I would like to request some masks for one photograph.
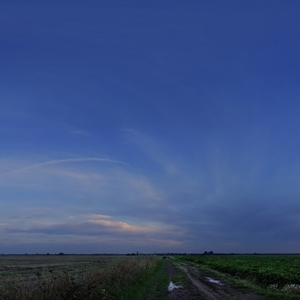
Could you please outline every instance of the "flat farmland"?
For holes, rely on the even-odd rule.
[[[59,275],[68,271],[71,275],[79,275],[92,268],[97,268],[101,269],[113,264],[113,263],[122,258],[121,256],[79,255],[0,255],[0,278],[8,280],[9,279],[27,280],[34,277],[38,277],[47,272]]]
[[[59,300],[80,299],[97,300],[101,299],[122,300],[194,300],[198,299],[211,300],[231,300],[235,299],[244,300],[261,300],[268,299],[285,300],[300,299],[300,256],[295,255],[178,255],[170,256],[165,259],[161,256],[139,255],[131,256],[109,255],[0,255],[0,300]]]
[[[158,258],[150,256],[139,256],[135,257],[112,255],[10,255],[2,255],[0,258],[0,300],[7,300],[52,299],[121,299],[120,296],[124,299],[130,299],[132,294],[136,293],[143,280],[149,275],[157,264]]]

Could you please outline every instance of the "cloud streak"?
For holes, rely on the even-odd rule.
[[[33,222],[35,223],[20,226],[20,223],[4,223],[0,224],[0,230],[4,235],[6,234],[17,239],[22,239],[25,233],[34,243],[42,240],[47,243],[55,237],[55,244],[63,244],[65,238],[70,239],[77,243],[88,239],[96,243],[108,243],[126,244],[129,240],[135,244],[141,246],[145,249],[149,249],[149,240],[153,246],[166,247],[178,247],[183,245],[182,240],[185,234],[183,230],[176,226],[171,226],[161,222],[141,222],[123,221],[117,220],[111,216],[96,214],[90,215],[82,215],[76,218],[69,218],[56,222]]]
[[[167,175],[171,176],[178,175],[180,170],[179,170],[178,166],[174,163],[170,157],[170,153],[166,153],[163,148],[161,144],[156,139],[149,136],[136,130],[130,129],[123,129],[124,136],[129,142],[134,144],[137,148],[149,158],[163,169]]]
[[[124,162],[115,160],[104,158],[90,157],[86,157],[88,158],[70,158],[57,160],[53,160],[37,164],[32,165],[25,168],[18,169],[1,175],[9,175],[18,173],[33,169],[34,169],[49,165],[53,165],[66,163],[79,162],[86,162],[91,161],[100,162],[104,162],[120,164],[127,164]]]

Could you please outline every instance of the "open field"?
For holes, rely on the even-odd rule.
[[[143,281],[157,265],[158,259],[152,256],[139,256],[134,258],[125,256],[77,255],[35,255],[13,256],[0,256],[0,299],[6,300],[11,299],[25,300],[34,299],[38,300],[45,299],[53,300],[54,299],[131,299],[131,295],[138,292],[139,287]]]
[[[242,300],[285,299],[300,299],[300,268],[299,260],[300,256],[283,255],[175,255],[163,260],[161,256],[150,256],[142,255],[130,256],[108,255],[2,255],[0,259],[0,300],[44,300],[94,299],[143,300],[194,300],[198,299],[211,300],[227,300],[238,299]],[[173,291],[168,291],[171,282],[176,287]]]
[[[81,273],[86,271],[92,267],[100,268],[104,268],[121,258],[118,256],[108,256],[86,255],[0,255],[0,277],[8,279],[9,278],[17,279],[22,281],[30,279],[32,277],[40,276],[43,272],[48,272],[56,274],[67,272],[78,275]]]
[[[181,256],[180,260],[194,265],[199,267],[203,270],[211,271],[214,270],[227,275],[227,279],[230,277],[237,285],[239,281],[249,282],[258,291],[263,294],[269,299],[300,299],[300,255],[192,255],[190,256]]]

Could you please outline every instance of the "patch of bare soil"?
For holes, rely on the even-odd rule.
[[[236,299],[245,300],[264,300],[265,297],[258,295],[242,290],[236,289],[224,284],[219,284],[215,282],[211,282],[206,274],[198,268],[188,265],[189,264],[180,263],[178,265],[180,269],[184,271],[184,272],[193,285],[198,291],[202,299],[209,300],[232,300]],[[200,299],[198,298],[171,298],[172,299],[182,299],[186,300],[191,299]]]

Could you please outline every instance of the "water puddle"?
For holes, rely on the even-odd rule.
[[[177,288],[181,288],[183,286],[178,286],[176,285],[172,282],[171,281],[168,287],[168,291],[170,292],[174,290],[173,289]]]
[[[209,277],[206,278],[210,281],[209,282],[217,284],[222,286],[225,284],[223,284],[218,280],[213,279]]]

